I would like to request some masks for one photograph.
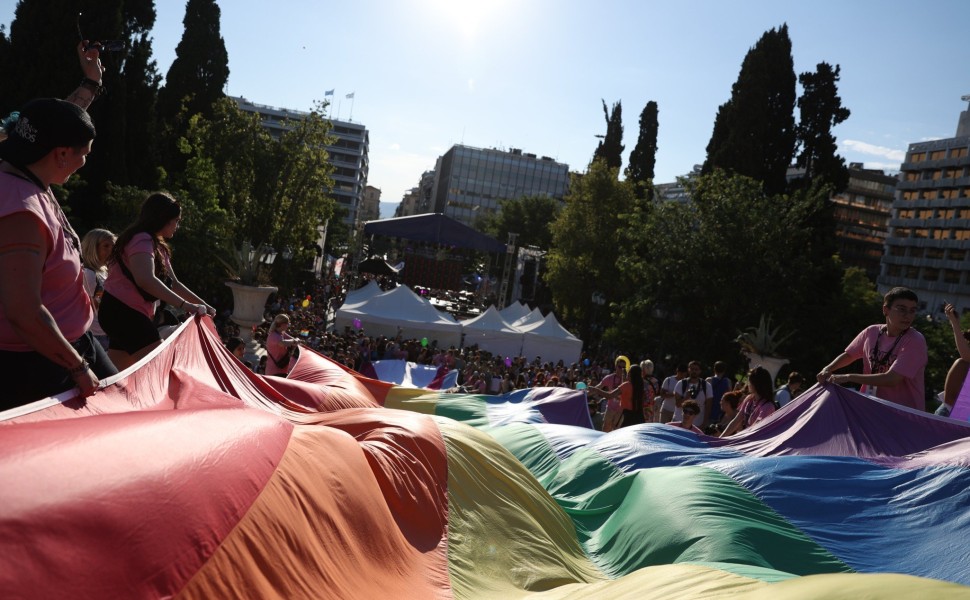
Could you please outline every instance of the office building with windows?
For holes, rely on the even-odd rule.
[[[455,145],[437,160],[433,190],[433,212],[442,213],[467,225],[474,227],[481,216],[498,211],[500,201],[535,196],[546,196],[562,200],[567,192],[569,179],[568,166],[547,156],[538,157],[534,154],[524,153],[519,149],[500,150],[496,149],[482,149],[461,145]]]
[[[359,123],[331,119],[332,126],[331,135],[334,139],[334,143],[326,147],[335,171],[330,175],[335,182],[330,194],[338,204],[346,210],[343,222],[354,232],[362,216],[360,213],[367,184],[369,168],[369,133],[365,126]],[[286,121],[297,121],[307,116],[307,112],[268,106],[255,103],[240,97],[233,97],[240,109],[245,112],[258,114],[264,127],[277,139],[282,135],[286,128]]]
[[[970,108],[961,113],[956,137],[911,144],[901,167],[878,284],[879,291],[883,293],[896,286],[910,287],[919,295],[922,308],[935,315],[941,315],[944,301],[952,302],[961,312],[970,310],[970,272],[968,258],[970,247]],[[970,95],[962,99],[970,102]]]
[[[844,265],[862,268],[872,281],[876,281],[880,273],[884,247],[887,239],[895,192],[898,179],[893,175],[888,175],[882,170],[864,169],[862,163],[850,163],[848,171],[849,176],[848,187],[843,191],[835,194],[830,198],[833,204],[839,255]]]

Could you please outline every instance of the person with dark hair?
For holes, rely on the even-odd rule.
[[[214,316],[216,311],[177,279],[171,263],[171,250],[166,242],[176,234],[181,216],[181,208],[177,200],[167,193],[157,192],[150,195],[143,201],[138,219],[118,236],[109,264],[109,272],[99,314],[100,322],[110,341],[109,355],[118,368],[124,369],[141,359],[162,342],[155,318],[159,300],[177,309],[197,314]]]
[[[719,436],[727,427],[736,416],[740,402],[744,399],[744,392],[732,390],[724,393],[719,401],[720,415],[718,421],[710,424],[704,430],[706,434],[714,436]]]
[[[775,398],[779,408],[784,406],[796,398],[801,393],[804,382],[804,378],[798,371],[793,371],[788,375],[787,383],[779,388],[775,392]]]
[[[639,364],[633,364],[627,372],[627,380],[622,382],[619,386],[609,392],[601,392],[607,399],[619,398],[620,412],[620,418],[609,421],[608,419],[604,421],[603,431],[608,432],[621,427],[644,423],[643,405],[646,396],[644,382]]]
[[[710,384],[713,393],[712,400],[711,414],[707,418],[709,424],[715,424],[720,422],[722,418],[721,405],[720,401],[724,394],[733,389],[734,383],[730,376],[726,376],[727,366],[725,362],[719,360],[714,362],[713,367],[713,376],[707,378],[707,382]]]
[[[80,239],[71,226],[49,186],[63,184],[85,163],[97,131],[86,109],[100,89],[102,71],[97,49],[86,50],[84,43],[78,44],[78,54],[85,77],[81,87],[69,96],[74,102],[47,97],[31,101],[2,122],[6,136],[0,143],[0,319],[0,375],[4,382],[0,410],[15,407],[78,387],[82,396],[91,396],[98,388],[101,379],[118,372],[89,330],[93,317],[91,301],[83,286]]]
[[[682,420],[678,421],[671,421],[666,425],[683,428],[698,434],[705,433],[693,423],[701,411],[699,403],[692,399],[687,399],[681,403]]]
[[[676,397],[675,390],[679,382],[688,376],[688,366],[683,364],[678,364],[674,375],[666,377],[661,387],[660,399],[662,397],[660,409],[660,423],[667,423],[673,420],[676,407]]]
[[[960,319],[953,304],[945,303],[944,312],[948,318],[953,334],[955,343],[959,356],[950,367],[946,376],[944,386],[943,401],[936,410],[934,414],[945,417],[949,417],[970,370],[970,330],[962,331]]]
[[[862,392],[876,397],[921,411],[925,410],[924,383],[924,371],[928,360],[927,345],[923,335],[912,327],[918,311],[918,296],[909,288],[895,287],[885,295],[882,310],[886,323],[871,325],[858,334],[844,351],[817,374],[818,383],[851,383],[863,385]],[[863,373],[834,374],[834,372],[859,360],[863,361]]]
[[[682,417],[681,410],[682,403],[687,399],[691,399],[697,402],[700,413],[695,419],[699,426],[705,426],[707,417],[710,413],[713,399],[712,384],[702,377],[702,368],[700,362],[692,359],[688,364],[688,376],[680,380],[675,387],[675,408],[673,420],[680,421]]]
[[[720,435],[720,437],[726,437],[743,430],[774,413],[776,409],[771,375],[764,367],[756,366],[748,372],[747,390],[748,394],[741,403],[737,414]]]

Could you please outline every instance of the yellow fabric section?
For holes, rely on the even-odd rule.
[[[729,598],[733,600],[894,600],[901,599],[966,600],[970,595],[966,587],[951,583],[897,574],[832,574],[797,577],[776,583],[768,583],[709,567],[682,564],[644,568],[617,580],[585,584],[571,584],[539,594],[524,594],[518,597],[533,600],[620,600],[624,599],[651,600],[708,600],[718,598]]]
[[[398,387],[394,387],[387,391],[384,404],[385,408],[392,408],[406,410],[429,415],[434,415],[436,410],[439,396],[439,392],[432,392],[422,389]]]
[[[518,598],[531,591],[549,590],[572,582],[591,582],[605,579],[604,575],[588,560],[579,545],[571,520],[519,461],[487,434],[447,418],[436,418],[446,444],[449,463],[448,483],[449,495],[449,560],[452,588],[456,598]]]

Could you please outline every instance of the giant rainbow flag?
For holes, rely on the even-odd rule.
[[[735,598],[970,598],[970,425],[886,404],[837,387],[814,387],[768,420],[728,440],[710,438],[652,423],[605,434],[591,429],[583,393],[547,387],[503,396],[458,395],[404,387],[364,377],[311,352],[303,352],[289,379],[256,377],[223,349],[207,318],[188,322],[156,352],[85,401],[58,397],[0,414],[0,598]]]

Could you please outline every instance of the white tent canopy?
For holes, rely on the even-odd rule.
[[[514,328],[523,329],[529,326],[543,321],[544,317],[539,309],[537,307],[527,314],[510,323]]]
[[[522,354],[529,359],[539,356],[543,362],[556,362],[561,360],[567,365],[579,360],[582,350],[583,342],[560,325],[551,311],[541,322],[520,326],[519,328],[524,334]]]
[[[452,316],[437,310],[418,296],[406,286],[400,286],[392,290],[376,295],[362,302],[350,305],[346,303],[337,310],[334,327],[339,331],[346,327],[352,327],[355,319],[359,320],[364,331],[371,335],[393,337],[399,333],[405,338],[426,338],[430,341],[437,340],[439,347],[459,346],[461,337],[461,326]]]
[[[485,312],[478,316],[461,322],[464,338],[464,346],[478,345],[480,349],[485,350],[496,355],[513,357],[519,355],[522,349],[523,341],[523,333],[515,329],[504,320],[500,313],[494,306],[490,306]]]
[[[510,324],[522,317],[526,316],[529,312],[528,306],[518,301],[516,301],[498,312],[506,322]]]
[[[347,293],[343,305],[344,307],[359,304],[377,295],[384,293],[384,292],[374,280],[370,280],[365,286]]]

